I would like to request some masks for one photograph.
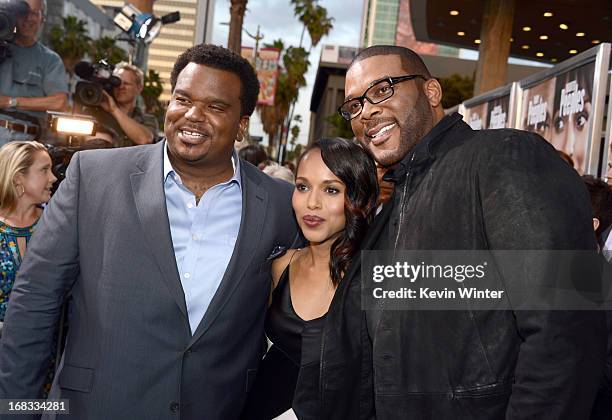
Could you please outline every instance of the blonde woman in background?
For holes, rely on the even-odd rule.
[[[261,170],[265,173],[271,177],[284,180],[292,184],[295,184],[295,177],[292,171],[288,168],[280,165],[276,162],[268,162],[268,164]]]
[[[11,290],[33,231],[43,211],[41,205],[50,200],[52,184],[57,180],[51,170],[52,162],[48,151],[42,144],[32,141],[13,141],[0,148],[0,321],[3,322]]]

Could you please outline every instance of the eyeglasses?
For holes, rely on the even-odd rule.
[[[378,104],[392,97],[394,93],[394,85],[404,81],[420,78],[427,80],[427,78],[421,75],[404,75],[406,76],[388,77],[373,82],[368,88],[362,96],[350,99],[344,102],[338,109],[339,114],[346,120],[349,121],[360,115],[363,109],[364,101],[366,100],[372,104]]]

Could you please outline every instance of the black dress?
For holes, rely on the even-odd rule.
[[[308,418],[310,409],[307,402],[300,401],[299,395],[294,395],[300,367],[311,368],[318,365],[320,357],[321,338],[324,322],[324,316],[312,320],[306,321],[299,317],[295,311],[291,299],[288,266],[280,277],[279,282],[272,295],[272,301],[267,314],[265,324],[265,330],[268,337],[273,344],[260,364],[255,382],[249,394],[242,418],[250,420],[267,420],[278,416],[293,407],[295,414],[299,419]],[[294,405],[294,397],[299,404]]]

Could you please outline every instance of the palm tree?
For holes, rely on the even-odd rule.
[[[266,44],[265,47],[272,47],[284,51],[283,64],[279,69],[274,106],[262,106],[258,107],[264,130],[269,137],[269,153],[273,150],[278,142],[282,145],[286,144],[294,111],[300,88],[306,85],[305,75],[309,66],[308,57],[311,49],[319,43],[323,36],[327,35],[333,27],[333,18],[327,16],[327,10],[316,3],[319,0],[290,0],[294,7],[294,14],[304,26],[299,46],[286,48],[280,39],[271,44]],[[307,30],[311,39],[311,45],[307,51],[303,46],[303,36]]]
[[[323,7],[317,4],[317,0],[291,0],[291,2],[294,6],[294,13],[304,25],[300,39],[300,46],[303,46],[303,38],[306,31],[308,31],[311,41],[311,45],[309,50],[318,45],[319,41],[333,29],[332,18],[327,16],[327,10]]]
[[[247,4],[247,0],[231,0],[230,11],[230,19],[228,41],[228,49],[237,53],[240,54],[241,48],[241,36],[244,16]]]
[[[158,120],[158,123],[163,127],[165,108],[159,99],[163,91],[163,85],[159,73],[154,70],[149,69],[144,79],[144,86],[141,95],[144,101],[146,112],[155,115]]]
[[[90,49],[91,39],[87,34],[87,23],[72,16],[62,17],[62,26],[56,25],[51,28],[50,35],[50,47],[59,54],[67,71],[72,74],[73,73],[74,65],[84,57]]]
[[[284,44],[281,40],[277,40],[270,44],[265,44],[265,47],[279,49],[283,55],[282,66],[279,66],[279,71],[275,96],[273,106],[258,106],[258,111],[262,121],[264,131],[269,137],[269,153],[271,153],[277,143],[277,139],[287,136],[280,131],[284,128],[284,123],[286,120],[291,106],[298,97],[299,89],[306,85],[305,75],[309,67],[308,54],[304,48],[297,47],[289,47],[285,49]]]
[[[264,105],[258,105],[257,110],[260,116],[264,132],[268,135],[268,154],[271,155],[283,120],[285,116],[281,116],[284,106],[282,105],[283,101],[280,96],[282,96],[282,92],[287,89],[283,87],[286,82],[286,77],[280,64],[278,68],[279,70],[277,80],[276,91],[274,99],[274,105],[270,106]],[[264,47],[269,48],[274,48],[278,49],[281,55],[285,47],[283,41],[279,39],[269,43],[264,44]]]
[[[333,29],[333,18],[327,16],[327,9],[316,4],[308,18],[307,22],[305,25],[311,39],[311,49],[317,46],[321,39]]]
[[[90,55],[93,61],[97,62],[102,59],[104,59],[110,64],[114,65],[122,61],[127,61],[128,57],[125,51],[116,45],[116,40],[108,36],[104,36],[92,42],[90,50]]]
[[[307,31],[311,39],[311,44],[308,52],[304,51],[307,58],[312,48],[317,46],[322,38],[330,32],[333,28],[333,18],[329,17],[325,8],[317,4],[319,0],[290,0],[294,7],[294,14],[302,22],[304,26],[300,40],[300,49],[302,49],[304,32]],[[280,139],[281,149],[279,152],[279,161],[282,157],[283,149],[286,144],[290,125],[293,117],[298,95],[297,91],[285,120],[281,131],[282,135]],[[302,79],[308,68],[308,64],[306,59],[306,65],[303,69]]]

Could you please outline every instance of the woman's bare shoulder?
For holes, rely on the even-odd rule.
[[[276,287],[283,273],[287,267],[290,263],[294,256],[301,249],[291,249],[281,256],[273,260],[271,269],[273,282],[273,286]]]

